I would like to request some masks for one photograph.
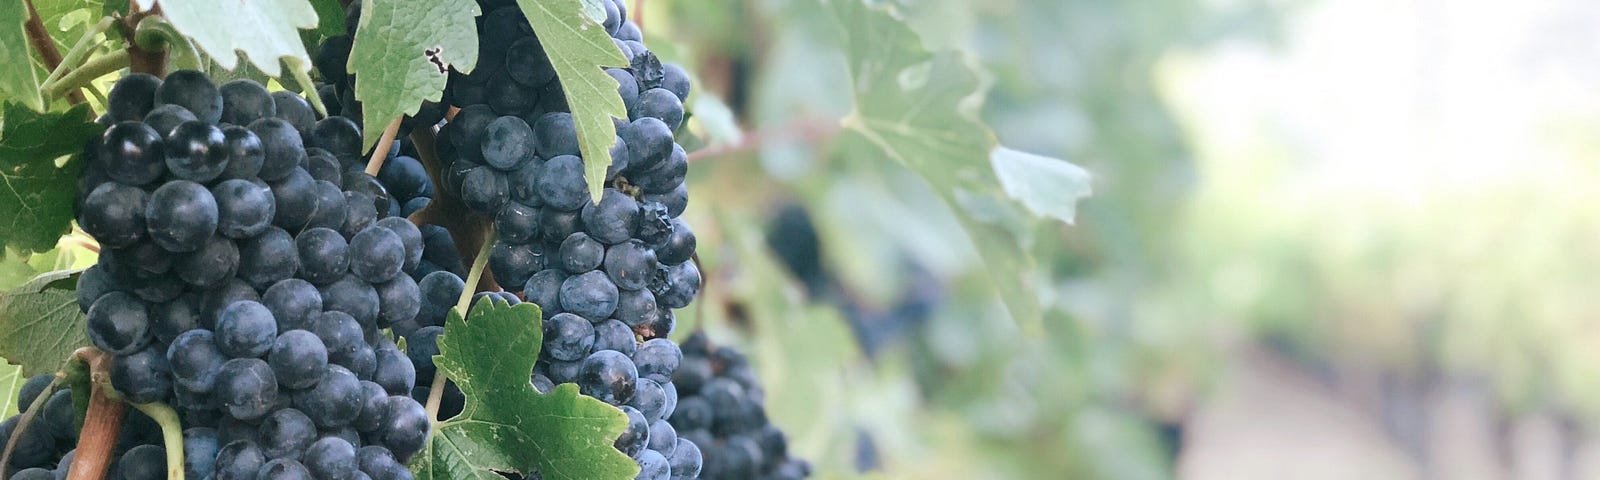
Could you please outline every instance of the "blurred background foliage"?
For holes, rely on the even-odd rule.
[[[1511,7],[1493,2],[1338,0],[1000,0],[903,0],[890,2],[934,49],[959,49],[986,74],[981,115],[1009,148],[1068,159],[1093,171],[1095,196],[1080,204],[1076,224],[1051,223],[1022,239],[1038,266],[1028,279],[1044,310],[1042,329],[1011,321],[993,295],[984,263],[934,189],[898,164],[838,133],[838,119],[850,112],[850,78],[827,10],[815,0],[651,1],[644,7],[646,36],[700,77],[692,129],[706,148],[694,157],[692,222],[700,226],[708,283],[703,302],[681,321],[750,352],[768,386],[771,414],[828,478],[1595,478],[1600,472],[1597,301],[1590,290],[1599,264],[1594,127],[1600,126],[1599,7],[1575,0],[1545,0]]]

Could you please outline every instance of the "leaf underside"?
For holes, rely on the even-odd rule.
[[[280,59],[288,57],[298,61],[288,62],[308,69],[311,63],[298,31],[318,28],[316,9],[306,0],[238,1],[196,0],[154,0],[162,8],[162,15],[223,67],[230,70],[236,66],[240,52],[261,71],[272,77],[280,77]],[[147,4],[152,0],[141,0],[139,4]]]
[[[1040,318],[1038,299],[1027,279],[1035,263],[1016,234],[984,212],[969,208],[974,205],[995,206],[995,200],[1040,193],[1040,188],[1004,185],[995,167],[1005,167],[1008,180],[1037,174],[1078,183],[1060,186],[1071,192],[1088,192],[1087,175],[1061,176],[1062,170],[1076,170],[1032,159],[1022,163],[1009,156],[998,161],[990,160],[1000,149],[996,136],[974,113],[983,93],[978,72],[955,51],[930,52],[915,32],[889,10],[871,7],[861,0],[827,0],[839,27],[853,86],[854,111],[842,121],[848,132],[927,180],[949,205],[983,259],[996,290],[1011,316],[1021,324],[1037,326]],[[1062,206],[1058,197],[1020,198],[1031,211],[1052,215],[1070,212],[1080,195],[1068,194],[1067,206]],[[1041,166],[1052,167],[1042,172],[1029,171]],[[1063,160],[1046,159],[1069,166]]]

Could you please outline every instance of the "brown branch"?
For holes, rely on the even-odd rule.
[[[465,266],[470,266],[474,261],[482,245],[490,239],[488,233],[493,220],[474,213],[456,196],[446,192],[444,176],[435,152],[436,136],[430,129],[419,129],[412,132],[411,137],[418,153],[419,160],[435,186],[435,196],[428,206],[407,217],[415,225],[433,224],[447,229],[451,234],[458,252]],[[496,291],[500,290],[492,275],[485,273],[478,283],[476,291]]]
[[[122,424],[127,412],[127,406],[122,400],[109,398],[104,384],[108,381],[111,356],[96,351],[90,360],[91,370],[91,395],[87,413],[77,446],[74,460],[69,469],[68,480],[99,480],[104,478],[113,459],[112,455]]]
[[[634,5],[634,22],[635,26],[638,26],[638,34],[641,38],[645,33],[645,0],[635,0]]]
[[[748,133],[737,142],[720,144],[689,153],[687,158],[689,162],[756,151],[770,143],[797,140],[812,144],[825,142],[838,133],[841,128],[838,122],[832,119],[813,117],[804,118],[782,126]]]
[[[29,44],[37,51],[45,65],[47,71],[55,71],[63,61],[63,57],[49,33],[31,0],[24,0],[29,16],[24,25]],[[75,90],[68,94],[69,103],[76,105],[87,101],[81,92]]]
[[[639,29],[642,37],[644,30],[644,6],[645,0],[635,0],[633,10],[633,20]]]
[[[27,36],[29,42],[38,53],[46,66],[46,70],[53,71],[61,64],[63,58],[37,12],[31,0],[24,0],[29,16],[24,25]]]

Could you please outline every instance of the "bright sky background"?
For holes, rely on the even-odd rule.
[[[1287,19],[1288,40],[1280,51],[1253,45],[1228,45],[1199,56],[1176,55],[1165,64],[1163,80],[1190,129],[1200,134],[1204,161],[1217,167],[1260,160],[1215,155],[1222,149],[1285,149],[1269,163],[1293,169],[1287,180],[1315,188],[1354,189],[1412,199],[1449,189],[1550,182],[1568,186],[1572,174],[1594,175],[1600,122],[1600,2],[1577,0],[1490,1],[1486,0],[1331,0],[1314,5]]]

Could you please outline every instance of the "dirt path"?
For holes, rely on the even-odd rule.
[[[1408,480],[1421,478],[1420,466],[1386,435],[1378,421],[1346,402],[1302,371],[1297,370],[1267,354],[1247,353],[1232,361],[1234,370],[1226,374],[1211,395],[1198,407],[1184,435],[1185,450],[1178,463],[1178,478],[1186,480]]]

